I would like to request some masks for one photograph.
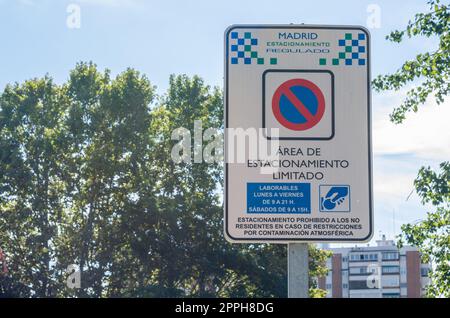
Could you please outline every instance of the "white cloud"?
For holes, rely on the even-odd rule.
[[[389,115],[393,108],[399,106],[405,96],[406,90],[398,92],[390,92],[377,95],[374,98],[373,147],[374,155],[389,155],[410,154],[418,158],[440,160],[450,160],[450,101],[448,98],[443,104],[437,105],[432,97],[420,107],[417,113],[408,113],[405,121],[401,124],[394,124],[390,122]]]
[[[395,204],[401,201],[405,201],[408,197],[413,189],[413,182],[415,178],[415,174],[400,172],[395,174],[380,172],[374,174],[374,189],[376,200],[380,199],[391,204]]]

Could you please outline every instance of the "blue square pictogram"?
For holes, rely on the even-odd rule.
[[[352,52],[352,59],[358,59],[359,58],[359,54],[354,52],[353,54]]]
[[[358,48],[358,52],[363,53],[365,52],[365,46],[359,46]]]
[[[352,65],[352,59],[346,59],[345,61],[345,65]]]
[[[359,33],[358,36],[358,40],[365,40],[365,34],[363,33]]]
[[[238,32],[232,32],[231,35],[232,40],[233,39],[237,39],[238,37]]]
[[[238,58],[234,57],[232,57],[231,60],[231,64],[238,64]]]
[[[351,212],[351,206],[350,185],[319,185],[319,212]]]
[[[338,44],[339,42],[339,46],[345,46],[346,44],[345,45],[345,40],[339,40]]]
[[[358,61],[358,65],[365,65],[365,59],[359,59]]]

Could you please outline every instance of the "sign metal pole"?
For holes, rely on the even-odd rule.
[[[309,292],[309,279],[308,244],[306,243],[288,243],[288,298],[308,298]]]

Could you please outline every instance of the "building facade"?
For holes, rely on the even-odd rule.
[[[329,272],[327,276],[318,279],[319,288],[327,290],[327,298],[421,298],[424,294],[425,288],[429,281],[428,274],[429,264],[422,264],[418,248],[407,246],[398,249],[392,240],[386,240],[384,235],[382,240],[377,241],[377,246],[341,248],[325,248],[332,251],[333,255],[327,262]]]

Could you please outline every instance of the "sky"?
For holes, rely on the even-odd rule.
[[[48,74],[59,83],[66,81],[70,70],[80,61],[93,61],[101,69],[109,68],[114,76],[130,66],[146,74],[162,95],[167,87],[170,74],[200,75],[210,86],[223,86],[223,38],[226,27],[233,24],[283,24],[292,23],[344,25],[360,25],[369,27],[372,37],[372,76],[395,71],[407,59],[413,58],[415,54],[436,48],[437,39],[420,38],[408,40],[400,45],[386,41],[385,37],[391,30],[402,29],[415,13],[427,10],[426,0],[393,1],[331,0],[306,1],[302,0],[238,0],[217,1],[205,0],[70,0],[0,0],[0,37],[2,44],[0,51],[0,91],[8,83],[19,82]],[[389,122],[389,114],[395,106],[400,104],[406,93],[406,89],[397,92],[373,93],[373,129],[374,175],[375,240],[383,234],[390,238],[399,233],[401,224],[417,221],[425,217],[428,207],[423,207],[417,195],[413,191],[413,182],[420,167],[425,165],[437,168],[439,163],[450,158],[450,130],[447,125],[450,114],[450,99],[438,106],[431,99],[416,113],[410,114],[403,124],[395,125]],[[66,23],[74,4],[80,9],[80,28],[72,28]],[[373,8],[380,13],[375,27],[370,23],[373,19]]]

